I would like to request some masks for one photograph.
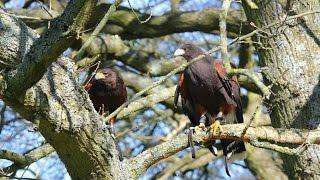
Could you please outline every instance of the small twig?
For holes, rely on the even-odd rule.
[[[94,63],[99,59],[100,55],[99,53],[98,55],[97,55],[92,58],[85,58],[77,62],[76,63],[78,70],[85,70],[93,66],[97,65],[97,63]]]
[[[148,3],[149,10],[150,8],[150,13],[148,18],[145,20],[141,20],[138,15],[133,8],[130,2],[130,0],[127,0],[128,3],[131,9],[131,10],[141,24],[143,24],[147,22],[151,19],[153,13],[151,8],[149,4]]]
[[[252,138],[250,142],[251,145],[257,147],[272,150],[282,153],[290,155],[296,155],[302,153],[306,148],[304,147],[307,147],[303,144],[300,146],[296,148],[292,148],[281,146],[267,142],[261,142],[256,139],[257,138]]]
[[[320,9],[316,9],[318,10],[309,11],[292,16],[289,17],[284,19],[285,20],[279,20],[269,24],[270,25],[267,25],[261,28],[257,29],[253,31],[252,32],[240,37],[233,40],[229,45],[231,45],[235,43],[239,40],[243,40],[248,38],[249,37],[250,37],[259,32],[262,30],[264,30],[274,26],[278,24],[280,24],[284,22],[284,21],[288,21],[294,19],[304,16],[305,16],[316,13],[320,13]]]
[[[21,178],[23,178],[24,174],[25,174],[30,166],[30,165],[31,164],[27,165],[20,177]]]
[[[49,0],[49,13],[51,14],[52,7],[51,0]],[[51,24],[49,23],[52,21],[48,21],[48,27],[49,29]],[[51,17],[53,17],[52,14]]]
[[[73,59],[76,61],[79,61],[81,58],[83,54],[86,49],[91,43],[94,39],[101,31],[108,21],[109,20],[109,16],[116,11],[116,9],[120,3],[122,1],[120,0],[116,0],[109,8],[107,12],[103,18],[99,23],[90,36],[87,40],[82,46]]]
[[[166,141],[170,140],[174,137],[180,132],[185,129],[186,125],[187,127],[187,122],[188,122],[186,118],[187,117],[184,117],[179,120],[177,121],[179,122],[178,127],[175,127],[177,128],[171,130],[171,132],[164,137],[161,138],[162,141]]]
[[[43,10],[47,12],[48,15],[52,18],[53,18],[53,16],[50,11],[51,11],[51,0],[50,3],[50,10],[47,9],[43,4],[43,3],[38,0],[37,1]]]
[[[249,121],[246,125],[242,133],[242,135],[243,137],[246,133],[248,129],[252,123],[255,118],[257,113],[260,109],[261,105],[262,107],[262,102],[261,103],[260,101],[259,105],[257,105],[254,111],[254,112],[251,117]],[[262,98],[261,98],[261,101],[264,99]]]
[[[264,97],[268,98],[271,94],[270,89],[265,85],[263,83],[260,79],[253,71],[246,69],[232,69],[227,73],[232,75],[235,74],[239,74],[247,76],[250,80],[254,82],[255,85],[259,88],[262,93],[263,93]]]
[[[6,177],[11,179],[20,180],[39,180],[36,178],[27,178],[19,177],[21,178],[17,177],[13,177],[9,175],[7,175],[0,171],[0,177]]]
[[[270,36],[274,36],[272,34],[263,30],[257,26],[252,22],[250,22],[250,25],[257,29],[258,29],[262,32],[269,35]],[[261,34],[261,36],[262,36],[262,35]]]
[[[95,75],[100,66],[101,61],[99,61],[95,64],[97,65],[95,69],[88,80],[87,81],[84,86],[85,88],[91,80]]]
[[[13,14],[2,11],[0,13],[6,14],[6,15],[17,18],[21,19],[32,20],[51,20],[51,18],[46,18],[32,17],[28,16],[18,15]]]

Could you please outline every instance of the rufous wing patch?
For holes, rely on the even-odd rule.
[[[214,63],[214,68],[218,74],[221,78],[226,77],[227,74],[222,62],[220,61],[214,61],[213,65]]]

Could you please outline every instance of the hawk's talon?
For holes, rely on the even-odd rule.
[[[210,129],[211,134],[215,135],[218,128],[220,131],[220,133],[224,131],[223,130],[219,120],[216,120],[215,122],[211,124]]]
[[[200,131],[206,131],[206,128],[204,123],[201,123],[197,126],[196,126],[193,128],[196,133]]]

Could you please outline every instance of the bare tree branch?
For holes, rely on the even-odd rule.
[[[228,16],[227,15],[229,9],[231,4],[231,0],[224,0],[222,6],[222,11],[220,14],[220,20],[219,24],[220,28],[220,38],[221,54],[224,66],[225,67],[227,72],[231,69],[231,66],[230,61],[228,56],[227,47],[227,29],[227,24],[226,20]]]
[[[110,7],[107,12],[99,23],[91,34],[88,39],[82,46],[75,56],[74,59],[77,61],[79,61],[87,47],[89,46],[94,39],[101,31],[105,25],[108,21],[111,14],[115,12],[117,7],[118,7],[121,1],[120,0],[116,0]]]
[[[257,140],[260,143],[265,144],[265,142],[260,142],[259,141],[264,141],[271,142],[279,144],[291,144],[295,145],[310,144],[320,144],[320,130],[304,130],[292,129],[288,130],[284,129],[278,129],[270,127],[249,127],[244,136],[242,136],[242,133],[245,128],[245,124],[233,124],[231,125],[223,125],[224,130],[222,134],[212,134],[203,131],[198,133],[193,136],[194,141],[198,143],[209,141],[216,139],[237,139],[242,140],[246,142],[253,143],[254,146]],[[130,159],[129,162],[133,167],[132,172],[138,176],[145,172],[150,166],[165,158],[166,158],[188,147],[188,142],[186,134],[181,134],[173,139],[169,141],[156,146],[145,151],[140,154],[134,158]],[[288,153],[289,151],[287,147],[278,148],[280,147],[279,145],[277,149],[272,149],[278,151],[282,153]]]
[[[70,176],[76,179],[82,178],[87,179],[108,179],[112,178],[127,179],[131,175],[127,173],[119,173],[128,171],[125,163],[120,162],[113,138],[107,130],[101,118],[97,113],[88,97],[88,95],[81,85],[77,82],[76,75],[76,69],[71,60],[65,57],[61,57],[49,67],[41,65],[42,61],[40,57],[38,62],[31,62],[40,65],[36,68],[43,68],[47,71],[43,77],[31,88],[27,90],[24,97],[10,96],[6,96],[11,92],[7,92],[6,82],[4,77],[0,76],[0,95],[2,99],[24,118],[33,119],[39,121],[39,130],[46,140],[49,143],[54,147],[60,158],[66,166]],[[4,41],[11,41],[13,37],[25,37],[24,41],[15,42],[19,45],[11,47],[9,51],[21,58],[27,52],[21,51],[22,45],[28,47],[28,43],[32,44],[35,39],[25,40],[36,36],[33,31],[29,31],[21,36],[21,29],[28,29],[24,24],[1,12],[0,16],[1,20],[12,20],[1,27],[4,27],[3,35],[8,38]],[[70,1],[73,10],[85,6],[86,11],[81,13],[77,16],[85,16],[90,4],[86,0],[82,5],[75,4],[83,1]],[[76,19],[76,24],[73,24],[74,28],[69,27],[77,32],[82,25],[77,25],[77,23],[85,23]],[[31,72],[36,73],[33,68],[22,76],[26,76]],[[38,76],[30,76],[29,80]],[[7,49],[1,49],[2,52]]]
[[[5,102],[13,102],[16,112],[31,111],[30,115],[35,116],[40,122],[39,129],[46,139],[57,151],[60,157],[70,171],[71,176],[78,178],[109,178],[113,177],[120,178],[136,177],[146,170],[151,165],[158,161],[171,155],[187,146],[187,136],[181,135],[169,142],[167,142],[143,152],[135,158],[120,162],[117,158],[118,153],[115,150],[114,143],[109,133],[105,130],[101,119],[95,111],[88,98],[87,94],[84,90],[77,82],[75,78],[75,67],[68,58],[61,58],[56,63],[52,63],[44,77],[32,88],[28,90],[25,97],[18,100],[13,97],[4,97]],[[240,139],[258,146],[261,145],[258,140],[263,140],[294,144],[313,143],[319,144],[319,131],[288,130],[267,128],[249,128],[246,134],[242,137],[243,125],[224,125],[225,132],[220,135],[210,135],[204,132],[195,135],[195,141],[199,142],[203,142],[209,139],[240,138]],[[153,88],[159,85],[172,75],[184,69],[188,64],[184,64],[171,72],[165,77],[144,89],[135,95],[133,99],[119,109],[114,115],[118,113],[127,105],[138,99],[142,95]],[[0,75],[0,90],[1,99],[5,94],[7,96],[5,78]],[[287,148],[283,148],[279,145],[275,146],[271,146],[263,142],[263,146],[287,153],[292,151]],[[247,38],[261,31],[261,27],[254,32],[241,38]],[[219,49],[217,48],[206,52],[209,54]],[[13,50],[18,51],[16,47],[12,47]],[[284,21],[280,21],[273,24],[274,25]],[[38,68],[45,68],[48,66],[42,66]],[[88,166],[82,166],[83,162]],[[231,42],[236,43],[238,39]],[[190,64],[197,60],[195,58]],[[128,169],[132,170],[129,174]],[[18,104],[14,104],[17,100]]]
[[[27,165],[38,160],[54,151],[54,149],[48,144],[46,144],[24,155],[5,150],[0,150],[0,158],[9,160],[19,165]]]
[[[172,13],[170,12],[161,16],[152,16],[148,22],[141,24],[137,19],[130,8],[120,7],[110,18],[104,31],[106,34],[116,34],[125,39],[152,38],[175,33],[200,31],[204,32],[217,34],[219,31],[219,16],[220,10],[212,8],[203,10],[198,12],[180,12]],[[227,19],[227,27],[229,37],[238,37],[240,26],[242,20],[243,28],[242,32],[249,33],[252,28],[244,19],[240,19],[241,15],[240,16],[241,11],[235,10],[229,12]],[[105,13],[109,8],[111,4],[102,4],[97,6],[95,10],[89,25],[87,28],[90,29],[100,22]],[[39,11],[34,14],[33,10],[29,11],[15,10],[13,12],[18,15],[49,18],[43,12]],[[26,23],[34,28],[38,28],[44,25],[45,19],[38,22],[38,23],[34,20],[23,19]],[[138,10],[135,10],[141,19],[147,19],[150,15],[148,14],[138,13]]]
[[[45,32],[37,39],[33,43],[28,52],[23,58],[23,59],[16,69],[15,69],[9,73],[6,78],[7,82],[6,88],[7,96],[21,95],[21,93],[35,84],[43,75],[46,71],[46,69],[52,62],[56,60],[59,55],[68,47],[84,27],[89,19],[91,15],[91,13],[97,2],[97,0],[82,0],[78,1],[70,1],[63,14],[53,21],[50,29]]]
[[[176,87],[174,86],[166,89],[163,89],[160,91],[153,94],[151,94],[143,98],[137,100],[131,103],[125,108],[121,111],[117,117],[121,118],[129,115],[135,112],[145,108],[151,107],[155,104],[166,100],[170,98],[173,98],[174,92]]]
[[[15,171],[20,168],[22,168],[35,162],[39,160],[44,157],[45,157],[53,152],[54,152],[54,148],[48,144],[45,144],[23,155],[12,152],[5,150],[0,150],[0,159],[6,159],[12,161],[14,164],[10,166],[3,169],[3,171],[5,174],[6,175]],[[0,172],[1,174],[1,170]]]
[[[173,163],[170,163],[167,168],[166,168],[158,175],[157,179],[161,180],[165,180],[169,178],[175,172],[180,170],[185,171],[189,169],[194,169],[198,167],[201,167],[206,164],[222,156],[222,151],[218,151],[218,156],[215,156],[207,149],[204,148],[199,150],[196,153],[196,159],[193,159],[190,154],[186,154],[184,157],[176,159],[174,159]]]

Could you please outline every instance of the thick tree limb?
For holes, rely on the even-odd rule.
[[[175,33],[199,31],[209,33],[215,33],[219,32],[219,16],[220,10],[212,8],[203,10],[198,12],[184,12],[170,13],[159,16],[152,16],[148,22],[141,24],[133,13],[131,9],[123,7],[120,7],[110,18],[104,30],[105,33],[110,34],[116,34],[125,39],[152,38]],[[235,10],[229,12],[227,19],[227,28],[230,37],[237,37],[241,26],[241,21],[243,21],[243,25],[242,33],[250,33],[251,26],[244,19],[240,19],[241,15],[240,11]],[[102,4],[97,6],[92,17],[91,22],[87,29],[89,29],[98,24],[110,6],[109,4]],[[33,10],[27,11],[14,10],[14,13],[18,15],[38,17],[47,17],[44,12],[39,11],[35,14]],[[30,23],[35,29],[43,26],[45,20],[39,21],[38,25],[33,19],[32,21],[25,19],[24,20],[27,24]],[[138,16],[143,19],[150,16],[149,14],[138,13]],[[135,12],[139,12],[136,9]]]
[[[63,14],[54,20],[53,21],[50,29],[45,32],[37,39],[34,42],[31,46],[27,54],[21,60],[21,64],[17,65],[17,68],[11,71],[6,77],[7,81],[7,86],[5,91],[8,93],[7,96],[15,96],[19,95],[27,89],[34,85],[43,75],[46,71],[46,68],[61,55],[64,50],[68,47],[76,37],[84,28],[91,15],[91,13],[97,2],[97,0],[82,0],[78,1],[70,1]]]
[[[31,88],[27,90],[24,97],[12,96],[5,96],[12,92],[7,92],[6,82],[2,75],[0,78],[0,83],[1,87],[0,96],[8,104],[25,118],[39,121],[39,130],[49,144],[53,146],[66,167],[70,176],[76,179],[128,179],[129,174],[125,163],[120,163],[118,156],[118,152],[115,147],[114,141],[107,130],[101,118],[94,109],[88,95],[81,85],[77,82],[76,77],[75,67],[71,60],[67,58],[61,58],[56,62],[52,63],[43,77]],[[6,40],[11,42],[11,37],[26,37],[20,41],[16,43],[20,46],[11,47],[10,51],[13,51],[17,58],[23,58],[26,52],[18,48],[21,46],[29,47],[33,42],[32,37],[36,36],[33,31],[27,31],[29,29],[23,24],[18,22],[5,14],[0,14],[1,20],[6,20],[11,19],[11,21],[1,24],[4,28],[2,33],[8,37]],[[46,69],[46,66],[41,66],[42,61],[40,57],[37,62],[30,62],[35,64],[40,63],[40,68]],[[22,28],[28,32],[24,34],[26,36],[20,36]],[[74,7],[71,0],[70,5],[74,8],[79,8],[78,6]],[[27,74],[31,72],[35,73],[34,69],[27,72]],[[88,5],[88,1],[80,6]],[[74,25],[76,28],[81,26]],[[84,8],[90,8],[89,5]],[[84,15],[80,13],[79,16]],[[83,23],[81,21],[76,23]],[[27,66],[31,64],[24,64]],[[13,58],[12,56],[7,59]]]
[[[320,144],[320,130],[301,130],[293,129],[289,130],[283,129],[277,129],[270,127],[249,127],[244,136],[241,135],[246,126],[242,124],[233,124],[231,125],[223,125],[224,132],[220,135],[218,134],[210,135],[209,133],[202,131],[198,131],[198,133],[193,136],[194,141],[198,143],[204,142],[215,139],[237,139],[242,140],[250,143],[258,141],[266,141],[275,143],[286,144],[300,145],[305,144]],[[150,166],[156,163],[162,159],[166,158],[188,147],[188,142],[186,134],[181,134],[173,139],[169,141],[156,146],[145,151],[133,158],[128,161],[134,166],[132,170],[134,174],[138,176],[145,172]],[[286,147],[283,148],[286,150]]]

